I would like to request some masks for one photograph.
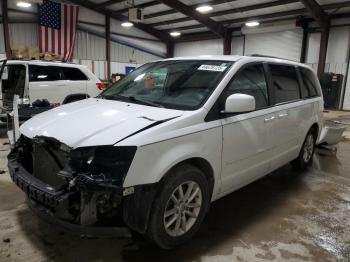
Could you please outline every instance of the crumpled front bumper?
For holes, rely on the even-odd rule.
[[[78,192],[70,192],[66,190],[61,190],[57,191],[50,186],[44,183],[25,170],[21,164],[14,160],[8,160],[8,167],[10,175],[15,184],[25,192],[28,198],[28,204],[35,212],[39,216],[50,223],[60,226],[64,230],[81,235],[97,237],[131,237],[131,230],[126,226],[105,226],[83,225],[66,221],[63,219],[55,215],[55,210],[63,209],[67,208],[71,197]],[[123,189],[120,187],[120,191],[116,190],[114,194],[123,194]]]
[[[83,237],[100,237],[104,238],[107,237],[130,238],[132,235],[131,230],[127,227],[117,226],[119,227],[110,227],[84,226],[66,222],[56,217],[51,213],[44,207],[37,202],[29,198],[28,200],[28,204],[31,209],[36,215],[50,224],[57,226],[61,229],[70,233],[77,234]]]

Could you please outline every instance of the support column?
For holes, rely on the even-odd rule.
[[[325,71],[326,58],[328,45],[329,33],[330,28],[329,23],[326,27],[322,28],[321,34],[320,47],[319,57],[317,74],[319,78],[320,78]]]
[[[306,55],[308,40],[308,24],[307,22],[303,22],[302,24],[303,30],[303,35],[301,51],[300,61],[301,63],[305,63],[306,61]]]
[[[105,27],[106,38],[105,36],[106,42],[106,52],[107,70],[107,78],[108,84],[110,84],[111,76],[111,67],[110,50],[110,16],[107,15],[105,18],[106,18],[105,23],[106,29]]]
[[[3,27],[3,31],[4,35],[3,36],[4,38],[5,50],[7,58],[7,59],[11,59],[12,57],[11,49],[10,44],[9,28],[8,15],[8,10],[7,1],[9,0],[3,0],[1,1],[2,5],[2,11]]]
[[[174,57],[174,42],[167,42],[166,45],[166,54],[167,58],[170,58]]]
[[[231,51],[232,37],[232,31],[231,29],[227,29],[225,33],[225,35],[223,41],[223,54],[226,55],[231,55]]]

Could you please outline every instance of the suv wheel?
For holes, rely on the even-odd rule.
[[[192,237],[198,230],[209,208],[210,196],[208,181],[202,171],[191,165],[185,164],[172,169],[163,183],[159,193],[154,203],[149,223],[148,232],[148,236],[155,244],[164,249],[170,249],[183,243]]]
[[[313,131],[314,130],[310,130],[305,139],[302,147],[298,157],[292,163],[293,166],[299,169],[305,169],[312,161],[313,156],[315,149],[316,137]]]

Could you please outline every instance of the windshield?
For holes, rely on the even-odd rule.
[[[105,99],[118,100],[144,104],[174,109],[185,110],[194,110],[200,107],[207,99],[219,83],[234,62],[223,61],[203,60],[172,60],[150,63],[145,65],[137,69],[128,75],[122,80],[116,83],[104,91],[99,97]]]

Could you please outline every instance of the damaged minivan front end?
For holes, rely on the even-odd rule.
[[[27,194],[30,204],[40,209],[54,218],[70,224],[80,226],[109,227],[123,226],[127,225],[136,230],[141,232],[145,229],[144,221],[148,214],[138,212],[134,216],[138,207],[136,198],[143,197],[145,201],[143,206],[147,206],[147,196],[153,196],[155,191],[152,186],[147,185],[136,188],[123,188],[123,182],[137,150],[137,146],[115,146],[111,145],[91,147],[83,147],[74,149],[53,138],[45,137],[35,137],[31,139],[22,135],[15,147],[8,156],[8,166],[13,181]]]

